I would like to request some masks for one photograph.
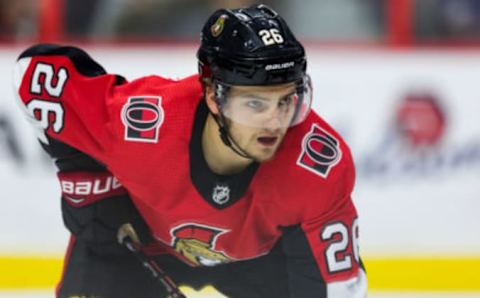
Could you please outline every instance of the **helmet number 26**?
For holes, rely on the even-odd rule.
[[[285,41],[283,37],[280,33],[278,29],[273,28],[271,29],[264,29],[259,31],[258,33],[262,40],[266,46],[277,44],[281,44]]]

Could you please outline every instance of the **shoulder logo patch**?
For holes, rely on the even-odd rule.
[[[124,138],[129,141],[144,142],[156,143],[158,140],[159,129],[164,120],[164,111],[161,105],[161,97],[149,96],[137,96],[133,97],[130,97],[122,109],[121,114],[122,123],[125,125],[125,131]]]
[[[340,161],[342,154],[341,150],[339,146],[339,141],[333,136],[316,124],[313,124],[310,131],[304,136],[302,143],[302,150],[297,162],[298,165],[324,178],[326,178],[333,167]]]

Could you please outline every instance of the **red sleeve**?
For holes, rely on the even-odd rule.
[[[351,160],[345,160],[349,158],[344,152],[343,157],[344,160],[332,172],[326,183],[322,188],[329,188],[319,193],[318,198],[312,198],[312,202],[308,210],[308,214],[302,223],[301,227],[307,238],[315,258],[317,264],[326,282],[344,280],[356,275],[359,267],[359,258],[357,242],[358,238],[358,223],[357,212],[351,199],[350,195],[353,187],[354,179],[354,170]],[[322,196],[329,204],[316,205],[316,201],[322,200]],[[326,210],[317,215],[315,211],[322,210]],[[338,171],[342,173],[334,173]]]
[[[291,227],[285,231],[283,244],[287,259],[291,290],[295,297],[305,295],[326,298],[337,297],[348,298],[366,297],[366,277],[359,253],[358,239],[359,233],[357,212],[351,199],[355,176],[355,172],[351,155],[348,148],[337,134],[328,129],[314,130],[309,133],[327,137],[330,141],[332,150],[337,150],[341,159],[337,162],[330,164],[328,169],[304,162],[303,167],[316,177],[310,185],[303,185],[309,190],[304,209],[302,221],[298,226]]]
[[[18,59],[15,71],[15,85],[17,94],[29,120],[38,131],[38,137],[43,143],[48,143],[47,135],[71,146],[91,156],[100,161],[104,161],[112,141],[111,133],[108,129],[109,118],[106,107],[106,97],[117,84],[125,82],[122,77],[106,74],[102,67],[95,62],[83,51],[77,48],[48,45],[37,45],[26,50]]]

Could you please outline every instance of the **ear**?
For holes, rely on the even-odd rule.
[[[212,84],[205,84],[205,97],[206,103],[208,107],[212,114],[217,115],[219,112],[217,103],[215,99],[215,93],[214,88]]]

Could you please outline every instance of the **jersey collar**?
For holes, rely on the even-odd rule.
[[[189,149],[190,159],[190,176],[193,184],[204,200],[217,209],[223,209],[233,204],[241,199],[245,194],[259,166],[259,162],[254,162],[247,167],[244,171],[233,175],[219,175],[211,171],[204,157],[203,150],[201,144],[203,129],[205,125],[208,114],[208,108],[204,100],[201,100],[196,111],[190,143]]]

